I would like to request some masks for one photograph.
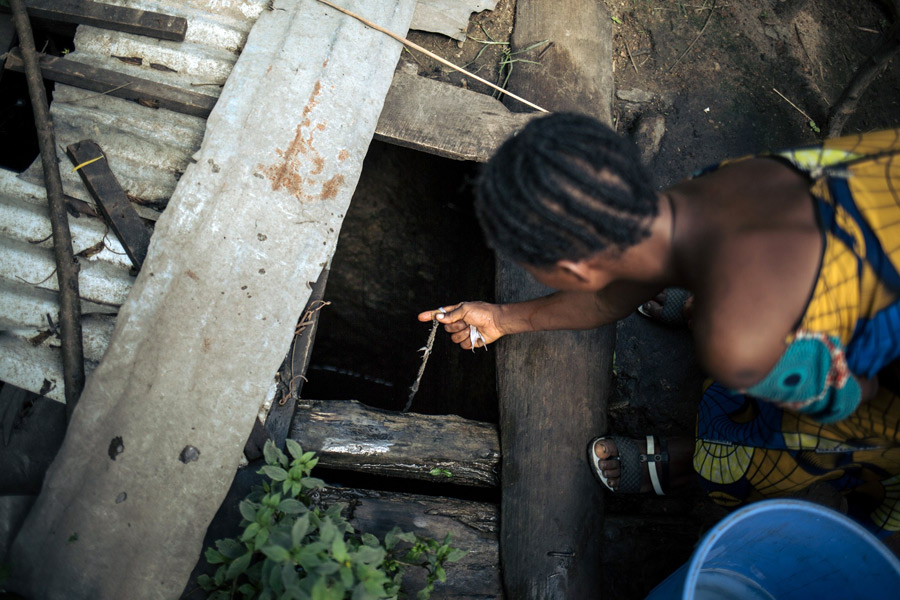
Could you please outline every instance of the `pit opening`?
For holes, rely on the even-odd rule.
[[[418,312],[465,300],[494,301],[494,256],[485,244],[474,213],[472,183],[477,174],[478,164],[450,160],[373,140],[366,157],[360,180],[343,224],[325,292],[325,300],[332,303],[322,311],[302,397],[327,400],[354,399],[373,407],[396,411],[404,408],[421,363],[421,349],[426,343],[432,324],[416,321]],[[410,411],[425,414],[453,414],[477,421],[498,422],[494,350],[462,351],[441,328]]]

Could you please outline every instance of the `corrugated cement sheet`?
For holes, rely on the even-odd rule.
[[[62,368],[56,324],[58,309],[56,276],[41,164],[39,158],[21,175],[0,168],[0,379],[63,402]],[[64,151],[66,145],[91,138],[103,148],[111,167],[143,218],[155,223],[172,194],[179,179],[201,144],[206,125],[205,120],[97,93],[57,84],[51,105],[64,188],[69,196],[92,202]],[[267,5],[269,0],[104,0],[110,3],[186,17],[188,26],[185,42],[174,42],[83,26],[79,26],[70,59],[217,97],[241,51],[251,27]],[[124,302],[135,279],[121,245],[98,217],[82,216],[70,218],[75,253],[79,256],[86,366],[89,373],[97,365],[110,340],[118,307]]]

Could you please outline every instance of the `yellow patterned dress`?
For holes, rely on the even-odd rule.
[[[808,177],[824,241],[819,277],[805,312],[787,342],[787,351],[763,382],[739,393],[712,382],[705,392],[699,408],[694,466],[710,496],[718,503],[732,506],[761,498],[793,494],[818,481],[826,482],[844,493],[851,516],[881,536],[900,530],[900,397],[882,386],[874,399],[860,405],[860,389],[853,375],[869,378],[900,357],[900,129],[829,140],[823,145],[768,155],[786,161]]]

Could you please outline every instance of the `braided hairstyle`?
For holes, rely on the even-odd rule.
[[[506,141],[483,169],[476,186],[476,211],[489,245],[496,251],[514,261],[538,267],[550,266],[561,260],[581,260],[607,248],[620,252],[649,236],[649,224],[658,213],[658,200],[650,175],[642,165],[635,146],[599,121],[587,116],[568,113],[556,113],[530,122],[520,133]]]

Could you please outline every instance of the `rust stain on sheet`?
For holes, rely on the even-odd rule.
[[[318,104],[321,87],[321,82],[317,81],[301,116],[301,122],[297,125],[294,138],[287,149],[276,149],[276,154],[281,158],[275,164],[258,166],[259,171],[269,180],[273,191],[286,190],[301,201],[315,197],[307,192],[308,188],[318,183],[313,176],[322,174],[325,168],[325,160],[313,146],[315,134],[326,129],[326,122],[312,123],[310,115],[312,111]],[[343,177],[337,174],[324,183],[318,198],[327,199],[335,197],[340,186],[343,182]]]

